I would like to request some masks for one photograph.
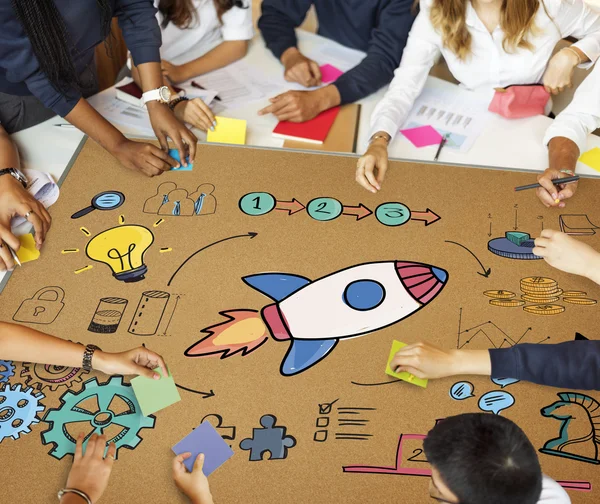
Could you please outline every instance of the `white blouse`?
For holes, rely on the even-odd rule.
[[[430,20],[430,10],[433,0],[421,0],[421,9],[410,32],[400,65],[384,97],[377,105],[371,117],[371,135],[378,131],[385,131],[393,138],[405,120],[415,100],[423,89],[429,72],[439,55],[443,55],[452,74],[465,88],[475,90],[490,90],[490,99],[494,88],[518,84],[540,83],[557,41],[571,35],[582,39],[575,44],[593,63],[600,55],[600,13],[592,11],[582,0],[544,0],[545,10],[541,3],[535,18],[536,30],[527,37],[534,49],[518,48],[510,53],[503,50],[504,31],[499,26],[490,34],[470,3],[467,4],[466,23],[471,34],[471,55],[464,60],[459,60],[456,55],[443,45],[441,36],[434,28]],[[594,63],[581,65],[585,69]]]
[[[252,5],[252,0],[244,0],[245,8],[234,7],[222,15],[222,24],[218,18],[217,11],[213,0],[192,0],[197,14],[189,28],[181,29],[171,23],[162,29],[163,16],[158,12],[157,17],[162,33],[162,46],[160,50],[162,59],[169,61],[186,54],[193,48],[195,55],[205,54],[224,41],[249,40],[253,38]],[[154,5],[158,6],[159,0],[155,0]],[[202,46],[202,50],[197,49]]]

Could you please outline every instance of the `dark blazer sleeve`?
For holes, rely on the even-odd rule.
[[[135,66],[150,62],[161,62],[160,49],[162,41],[161,32],[156,16],[157,9],[155,9],[151,0],[117,0],[114,16],[118,17],[118,22],[123,34],[127,47],[131,53]]]
[[[570,389],[593,390],[600,390],[600,341],[587,341],[575,340],[557,344],[519,344],[510,348],[489,350],[492,367],[492,378],[512,378],[529,381],[538,384]]]
[[[263,0],[261,5],[262,13],[258,22],[258,26],[267,47],[274,55],[279,60],[282,54],[289,48],[297,45],[295,30],[304,20],[308,11],[312,4],[312,0]]]

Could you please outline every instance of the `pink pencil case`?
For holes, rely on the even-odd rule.
[[[510,119],[524,118],[544,114],[546,105],[550,98],[550,94],[546,91],[542,85],[536,84],[534,85],[517,85],[511,86],[501,89],[497,89],[489,106],[488,110]]]

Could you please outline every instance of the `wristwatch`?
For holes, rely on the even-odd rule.
[[[162,87],[143,93],[141,98],[142,102],[142,106],[146,106],[149,101],[157,101],[161,103],[169,103],[171,96],[171,92],[167,86],[162,86]]]
[[[28,181],[27,177],[19,170],[15,168],[7,168],[3,169],[0,169],[0,176],[5,175],[11,175],[21,183],[25,189],[27,189]]]
[[[92,344],[88,344],[85,348],[82,365],[83,369],[89,372],[92,370],[92,360],[95,350],[102,350],[97,346]]]

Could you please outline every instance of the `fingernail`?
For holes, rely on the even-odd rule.
[[[155,380],[159,380],[160,379],[160,375],[158,373],[154,373],[153,375],[153,379]]]
[[[216,126],[217,124],[216,120],[214,120],[212,124],[214,125],[212,126]]]
[[[558,196],[557,193],[553,193],[552,196],[553,199],[557,199]]]
[[[215,131],[215,127],[213,125],[212,127],[211,125],[210,130],[214,132]]]

